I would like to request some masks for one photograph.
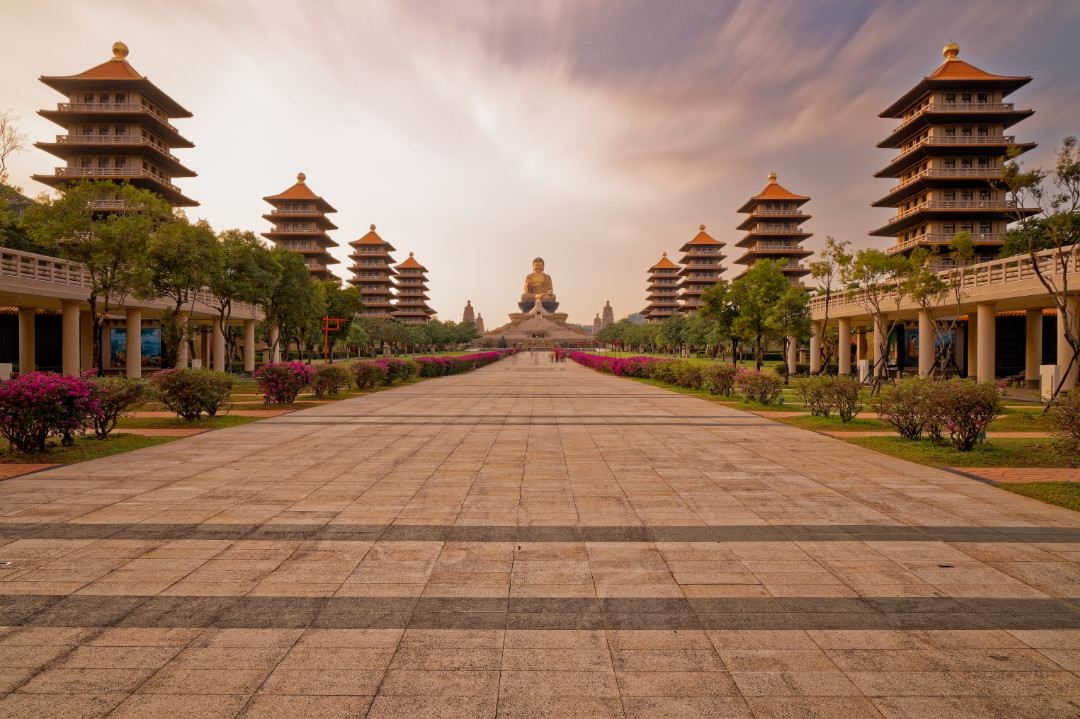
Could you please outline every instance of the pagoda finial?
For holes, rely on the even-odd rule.
[[[770,174],[769,172],[768,179],[770,184],[776,184],[777,180],[777,175],[775,172],[771,172]]]
[[[959,52],[959,45],[955,42],[950,42],[943,47],[943,56],[948,60],[952,60],[957,59]]]
[[[112,45],[113,61],[126,61],[125,59],[129,52],[128,46],[122,42],[118,41]]]
[[[667,254],[666,256],[666,251],[662,253],[662,257],[665,258],[666,258]]]
[[[410,258],[413,257],[413,252],[410,252],[409,255]]]
[[[306,180],[306,174],[302,172],[300,172],[297,176],[297,181],[300,183],[304,183]]]
[[[373,231],[375,231],[376,227],[374,224],[371,224],[370,226],[370,230]]]
[[[705,226],[706,225],[702,224],[699,227],[700,232],[705,230]]]

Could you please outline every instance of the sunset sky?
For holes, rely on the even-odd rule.
[[[303,170],[310,188],[336,207],[337,275],[347,277],[347,244],[375,224],[402,262],[411,250],[430,271],[431,303],[440,318],[459,321],[467,298],[493,329],[513,311],[533,256],[542,256],[569,321],[587,324],[609,299],[618,318],[645,307],[646,270],[666,251],[673,257],[703,222],[711,235],[729,244],[727,267],[738,253],[737,207],[763,188],[772,170],[790,191],[811,196],[808,247],[818,249],[827,234],[882,249],[893,241],[867,237],[867,231],[884,223],[893,211],[869,207],[896,181],[872,177],[896,152],[874,147],[897,122],[876,115],[941,63],[944,43],[959,42],[961,58],[991,73],[1035,77],[1008,100],[1037,113],[1014,128],[1018,138],[1040,143],[1027,162],[1046,165],[1063,136],[1080,134],[1080,2],[897,2],[586,0],[520,2],[196,0],[4,2],[5,38],[0,45],[0,109],[13,108],[31,141],[46,140],[63,131],[34,113],[62,101],[38,76],[75,74],[110,58],[113,41],[126,42],[131,65],[195,114],[173,124],[197,146],[175,154],[200,176],[176,183],[202,205],[187,212],[221,228],[268,230],[262,197],[283,191]],[[60,163],[34,148],[14,161],[11,181],[32,196],[47,189],[29,178]]]

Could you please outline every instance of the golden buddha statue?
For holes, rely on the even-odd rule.
[[[551,277],[543,271],[545,264],[540,257],[533,259],[533,272],[526,277],[524,288],[524,293],[521,297],[522,303],[534,302],[538,300],[542,302],[554,302],[555,298]]]

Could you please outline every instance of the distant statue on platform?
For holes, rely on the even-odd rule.
[[[543,272],[545,265],[544,260],[538,257],[533,260],[533,272],[526,277],[524,288],[524,293],[521,297],[521,303],[544,302],[555,302],[551,277]]]

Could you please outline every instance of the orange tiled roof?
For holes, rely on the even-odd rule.
[[[661,260],[651,267],[650,269],[654,270],[659,269],[679,269],[678,265],[667,259],[666,252],[662,256]]]
[[[114,58],[73,76],[67,76],[63,79],[130,79],[141,80],[146,78],[138,73],[126,60]]]
[[[266,202],[297,200],[307,200],[312,201],[321,206],[324,212],[335,212],[337,211],[322,198],[314,193],[305,183],[306,177],[303,173],[299,173],[297,177],[297,183],[277,195],[269,196],[263,198]]]
[[[409,258],[394,268],[397,269],[414,269],[427,270],[423,266],[414,259],[412,251],[409,254]]]
[[[774,181],[772,181],[757,195],[751,198],[753,200],[779,200],[802,201],[808,201],[810,197],[796,195]]]
[[[683,245],[680,251],[686,251],[687,247],[695,245],[723,245],[724,243],[716,240],[705,232],[705,226],[701,224],[699,233],[691,240]]]
[[[925,79],[930,80],[938,79],[943,80],[1026,80],[1031,78],[993,75],[973,66],[968,63],[957,58],[948,59]]]
[[[375,231],[375,225],[372,224],[368,233],[361,237],[348,243],[349,245],[354,246],[364,244],[384,244],[389,251],[395,251],[392,245],[381,238]]]

